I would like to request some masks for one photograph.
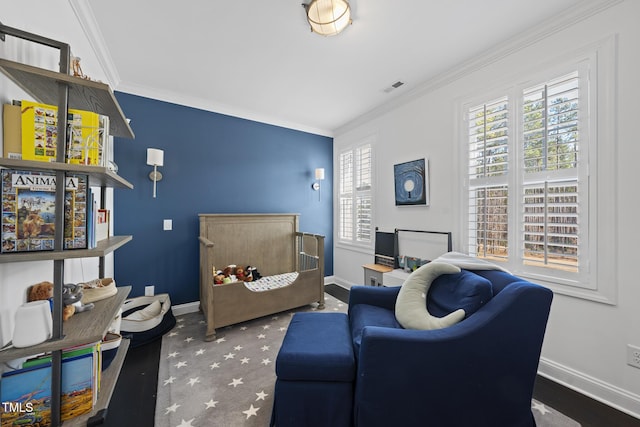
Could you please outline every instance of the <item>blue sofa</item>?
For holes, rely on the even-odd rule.
[[[465,306],[466,318],[451,327],[434,330],[404,330],[397,322],[394,311],[400,288],[356,286],[350,292],[348,315],[356,363],[355,388],[353,402],[353,425],[362,427],[391,426],[529,427],[536,426],[530,406],[545,331],[553,295],[549,289],[529,282],[505,272],[496,270],[462,270],[461,274],[439,276],[431,286],[427,300],[430,314],[441,316],[460,306]],[[456,281],[465,281],[465,286],[449,286]]]
[[[421,281],[408,279],[402,287],[380,287],[356,286],[351,288],[348,313],[297,313],[293,316],[276,361],[276,379],[271,427],[387,427],[391,426],[414,427],[535,427],[531,402],[540,354],[553,295],[550,290],[502,271],[494,270],[456,270],[456,274],[444,274],[428,280],[430,286],[418,288],[417,297],[408,300],[419,312],[440,318],[461,308],[455,324],[439,329],[423,330],[403,328],[396,318],[406,325],[403,301],[410,287],[407,283]],[[410,277],[423,277],[416,273]]]

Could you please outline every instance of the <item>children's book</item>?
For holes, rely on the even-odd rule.
[[[50,162],[56,161],[58,140],[58,110],[57,106],[50,105],[23,100],[21,106],[22,159]],[[101,145],[100,118],[98,114],[87,111],[69,109],[67,117],[68,135],[65,150],[65,162],[75,164],[98,165],[101,157]]]
[[[56,175],[52,172],[2,169],[1,195],[2,203],[0,223],[2,227],[2,253],[50,250],[54,250],[55,226],[55,199]],[[64,249],[87,248],[87,205],[88,179],[86,175],[67,174],[65,181],[66,189],[65,194]]]
[[[51,424],[51,361],[43,364],[4,373],[0,382],[0,399],[3,403],[0,409],[1,427],[18,426],[39,426]],[[93,352],[85,355],[63,359],[62,364],[61,399],[61,420],[67,420],[92,410],[94,405],[94,396],[97,392],[94,370],[94,357]]]

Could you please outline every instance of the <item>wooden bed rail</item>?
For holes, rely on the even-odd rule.
[[[213,247],[214,245],[214,243],[209,240],[205,237],[201,236],[199,236],[199,239],[200,243],[207,247]]]
[[[320,268],[322,273],[321,277],[324,277],[324,266],[319,265],[320,255],[324,253],[324,241],[325,237],[323,235],[301,232],[295,232],[298,257],[297,262],[297,271],[306,271]]]

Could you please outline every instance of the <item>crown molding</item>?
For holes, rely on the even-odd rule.
[[[420,97],[427,93],[432,92],[519,51],[563,30],[621,3],[626,0],[585,0],[578,5],[570,8],[553,18],[546,21],[541,25],[537,25],[510,39],[493,46],[474,57],[455,66],[422,83],[415,88],[382,105],[371,110],[351,121],[335,129],[334,134],[338,136],[383,115]]]
[[[120,82],[119,74],[100,30],[94,14],[87,0],[69,0],[69,3],[75,14],[83,30],[86,37],[94,51],[97,58],[106,76],[108,83],[111,87],[117,87]]]
[[[314,127],[299,123],[285,120],[281,118],[245,109],[238,108],[227,104],[217,103],[211,100],[198,97],[187,96],[175,92],[139,85],[134,85],[123,82],[118,86],[117,90],[126,93],[147,98],[203,110],[234,117],[303,132],[329,137],[333,137],[333,132],[328,129]]]

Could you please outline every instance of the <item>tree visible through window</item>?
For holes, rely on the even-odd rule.
[[[580,173],[580,92],[578,71],[522,90],[512,98],[520,97],[517,102],[504,97],[468,108],[468,249],[470,254],[485,258],[514,262],[523,265],[579,272],[581,239],[587,233],[580,224],[586,221],[587,210],[581,208],[588,183]],[[520,110],[518,123],[509,116],[516,109]]]

